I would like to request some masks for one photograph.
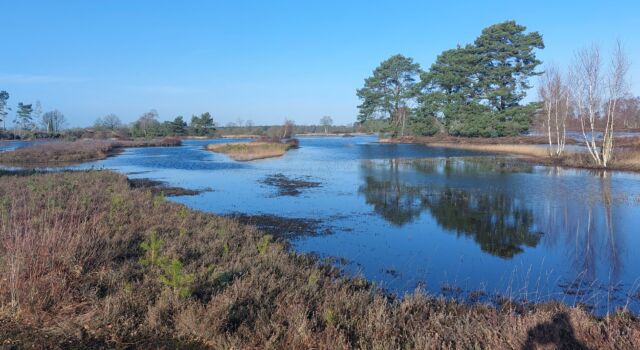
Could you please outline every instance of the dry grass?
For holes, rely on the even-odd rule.
[[[518,156],[528,161],[542,164],[578,168],[604,170],[604,168],[595,164],[588,153],[566,152],[560,157],[551,157],[548,152],[545,137],[528,137],[523,136],[517,137],[487,138],[465,138],[445,136],[435,136],[433,137],[408,137],[396,139],[380,140],[385,143],[418,143],[433,147],[451,148]],[[612,162],[608,165],[607,170],[640,171],[640,137],[628,137],[615,140],[616,148]],[[567,140],[567,144],[580,144],[574,140]]]
[[[265,348],[328,349],[364,348],[370,349],[425,348],[526,348],[540,344],[560,348],[640,348],[640,321],[624,312],[599,320],[582,310],[552,303],[528,307],[505,306],[499,309],[481,305],[470,306],[426,296],[420,291],[401,299],[387,297],[362,279],[345,279],[333,268],[319,263],[310,257],[289,252],[285,243],[231,220],[191,210],[142,190],[130,188],[126,177],[110,172],[91,172],[3,175],[0,180],[0,344],[12,348],[160,348],[208,348],[261,349]],[[166,283],[167,272],[153,263],[141,243],[150,241],[154,234],[163,242],[155,252],[163,259],[179,259],[184,268],[176,273],[183,278],[180,287],[189,288],[190,294]]]
[[[180,146],[181,140],[174,138],[162,138],[164,139],[142,140],[132,140],[128,141],[120,140],[116,141],[100,140],[83,140],[71,142],[53,142],[26,147],[11,151],[0,153],[0,164],[13,165],[24,167],[38,167],[42,166],[51,167],[62,166],[84,162],[103,159],[120,151],[124,148],[133,147],[157,147]]]
[[[439,134],[432,136],[408,136],[390,139],[381,139],[380,142],[385,143],[409,143],[432,144],[436,143],[445,144],[459,144],[482,145],[500,145],[504,144],[513,145],[544,145],[548,144],[548,138],[545,136],[512,136],[506,137],[484,138],[458,137]],[[577,144],[578,142],[572,139],[567,139],[566,145]]]
[[[207,145],[206,149],[215,152],[225,154],[237,161],[248,161],[267,158],[278,157],[283,155],[290,149],[296,147],[289,143],[258,141],[243,143],[220,143]]]
[[[448,148],[469,150],[494,153],[515,155],[527,157],[542,158],[550,156],[546,148],[533,145],[511,144],[463,144],[441,143],[430,143],[429,146],[434,147],[441,147]]]

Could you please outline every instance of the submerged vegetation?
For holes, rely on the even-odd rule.
[[[287,151],[293,148],[297,148],[298,144],[297,140],[293,139],[286,142],[274,141],[256,141],[244,143],[216,143],[207,145],[206,149],[215,152],[225,154],[237,161],[249,161],[253,160],[277,157],[284,155]]]
[[[596,348],[636,348],[640,346],[640,322],[623,311],[599,320],[584,310],[553,303],[524,306],[505,301],[499,309],[482,305],[467,305],[426,296],[420,290],[401,299],[390,297],[360,278],[351,279],[341,276],[336,269],[320,263],[311,257],[289,252],[284,242],[235,221],[195,211],[131,187],[124,176],[104,171],[2,175],[0,194],[0,342],[15,347],[65,347],[70,343],[82,348],[180,346],[222,348],[492,348],[532,346],[545,343],[566,349],[580,345]]]
[[[122,140],[116,141],[84,140],[69,142],[68,141],[39,144],[17,149],[12,151],[0,152],[0,164],[11,165],[25,167],[34,167],[45,166],[49,167],[60,166],[83,162],[103,159],[119,152],[124,148],[131,147],[165,147],[178,146],[181,144],[181,140],[174,138],[127,141]]]
[[[268,176],[261,181],[261,183],[278,188],[278,196],[297,196],[301,194],[303,189],[316,188],[322,185],[318,182],[300,178],[290,178],[285,175],[281,173],[273,174]]]

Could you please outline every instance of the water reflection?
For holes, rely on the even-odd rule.
[[[522,246],[535,247],[540,239],[540,234],[533,231],[533,213],[522,204],[504,193],[475,193],[457,189],[445,188],[438,193],[434,193],[424,198],[423,205],[430,210],[431,214],[444,229],[473,237],[483,251],[502,258],[510,258],[523,251]]]
[[[471,175],[497,168],[515,170],[504,162],[470,161],[458,161],[451,158],[441,160],[437,159],[404,160],[392,159],[383,162],[373,161],[363,161],[361,165],[364,184],[358,191],[364,195],[367,203],[373,206],[374,211],[394,225],[401,226],[418,218],[423,211],[428,211],[441,227],[447,231],[472,237],[483,251],[502,258],[510,258],[523,251],[523,246],[536,247],[541,235],[533,230],[533,213],[524,203],[507,194],[500,192],[488,192],[440,185],[429,181],[420,183],[420,177],[414,177],[411,171],[415,170],[423,174],[443,174],[448,177],[457,174]]]
[[[607,173],[593,174],[595,186],[591,189],[576,193],[571,196],[559,196],[547,192],[548,199],[541,216],[539,225],[547,234],[545,238],[546,242],[552,245],[561,244],[566,247],[566,255],[576,274],[573,287],[582,286],[591,286],[597,283],[605,283],[613,284],[620,279],[624,252],[623,236],[620,229],[616,229],[616,221],[621,220],[614,215],[615,208],[619,207],[623,209],[628,202],[623,193],[615,195],[612,189],[612,179]]]

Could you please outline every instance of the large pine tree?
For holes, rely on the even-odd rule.
[[[420,106],[415,115],[415,125],[434,123],[436,119],[442,121],[449,134],[464,136],[497,136],[514,135],[528,129],[531,115],[535,109],[535,105],[520,105],[530,87],[528,79],[539,74],[535,69],[541,62],[535,57],[535,50],[544,48],[542,37],[538,32],[525,33],[526,28],[513,21],[507,21],[485,28],[473,44],[445,51],[439,56],[428,72],[422,75],[423,94],[419,98]]]

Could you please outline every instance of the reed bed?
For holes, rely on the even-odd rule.
[[[287,142],[286,143],[277,141],[276,142],[266,141],[252,141],[254,142],[240,143],[219,143],[207,145],[206,149],[215,152],[225,154],[237,161],[248,161],[268,158],[279,157],[285,154],[290,149],[297,147],[297,143]]]

